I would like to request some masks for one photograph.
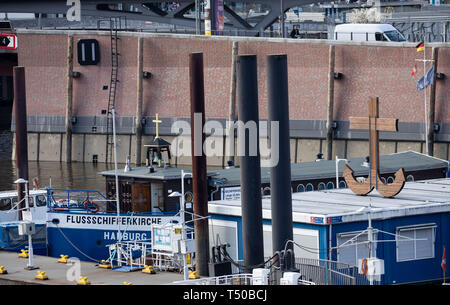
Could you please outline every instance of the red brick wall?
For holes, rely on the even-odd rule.
[[[150,35],[144,37],[143,50],[143,70],[153,73],[153,79],[143,79],[144,116],[154,116],[156,112],[162,117],[189,117],[190,106],[189,83],[189,62],[188,57],[191,52],[204,52],[206,116],[212,118],[227,118],[228,113],[232,39],[209,39],[205,37],[190,39],[178,36],[171,37]],[[412,44],[408,47],[336,45],[336,71],[343,73],[344,78],[335,82],[335,120],[346,120],[350,116],[362,116],[367,114],[367,98],[372,95],[380,97],[380,115],[384,117],[396,117],[405,122],[422,122],[424,118],[423,92],[417,92],[416,83],[423,71],[422,64],[418,63],[418,74],[413,77],[409,75],[417,57],[421,58],[424,53],[417,53]],[[265,70],[265,55],[280,53],[288,54],[290,113],[291,119],[326,120],[327,97],[328,45],[303,41],[278,42],[249,39],[239,41],[239,54],[258,54],[259,106],[260,118],[267,118],[267,100]],[[43,114],[65,115],[66,34],[19,34],[19,64],[26,66],[28,114]],[[111,67],[109,36],[91,35],[74,35],[74,71],[81,71],[82,77],[74,80],[74,115],[100,115],[101,109],[106,109],[109,90],[102,90],[103,85],[109,85]],[[135,116],[136,103],[137,37],[123,35],[119,41],[120,65],[116,101],[116,112],[122,116]],[[436,122],[450,122],[450,112],[448,108],[448,97],[450,93],[450,46],[439,50],[438,72],[446,74],[446,80],[438,80],[436,98]],[[76,43],[79,38],[95,38],[99,40],[102,60],[95,66],[79,66],[77,61]],[[431,48],[427,48],[427,56],[431,57]]]

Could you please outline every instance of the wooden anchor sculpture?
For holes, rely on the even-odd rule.
[[[394,182],[390,184],[386,184],[381,181],[379,174],[379,131],[398,131],[398,119],[386,118],[379,118],[379,112],[378,107],[379,103],[378,98],[371,97],[369,100],[369,118],[350,117],[350,129],[369,129],[369,136],[370,150],[369,154],[370,162],[370,173],[367,179],[362,183],[358,182],[353,175],[353,171],[347,164],[345,165],[343,175],[346,182],[350,189],[355,193],[359,195],[366,195],[371,192],[374,188],[384,197],[392,197],[398,194],[404,186],[406,180],[403,168],[400,168],[395,174],[395,178]]]

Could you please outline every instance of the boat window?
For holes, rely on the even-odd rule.
[[[332,182],[328,182],[327,185],[327,189],[334,189],[334,183]]]
[[[414,180],[414,176],[412,175],[408,175],[407,178],[408,183],[409,182],[413,182]]]
[[[270,195],[271,191],[270,187],[265,187],[263,190],[263,194],[264,196],[269,195]]]
[[[326,188],[325,183],[321,182],[318,184],[318,190],[324,190]]]
[[[347,188],[346,182],[344,181],[340,181],[339,184],[339,188]]]
[[[35,201],[36,199],[36,206],[39,207],[46,206],[46,200],[44,195],[37,195]]]
[[[314,190],[314,186],[310,183],[308,183],[306,187],[306,191],[308,192],[309,191],[313,191]]]
[[[394,182],[394,178],[391,176],[389,176],[387,180],[387,184],[392,184]]]
[[[299,184],[297,187],[297,192],[305,192],[305,186],[303,184]]]
[[[406,41],[406,40],[401,33],[395,30],[391,30],[393,31],[388,31],[384,32],[384,36],[385,36],[391,41]],[[386,40],[388,39],[383,39]]]
[[[34,207],[34,197],[30,196],[28,197],[29,207]],[[25,206],[25,202],[24,200],[24,204]]]
[[[9,198],[2,198],[4,199],[0,199],[0,210],[7,210],[11,209],[11,199]]]

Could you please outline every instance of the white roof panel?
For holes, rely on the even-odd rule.
[[[369,205],[372,207],[372,219],[384,219],[388,218],[431,213],[446,212],[450,212],[450,178],[443,179],[438,179],[415,182],[407,182],[401,192],[395,198],[387,198],[383,197],[375,190],[367,196],[359,196],[355,194],[349,189],[339,189],[297,193],[292,193],[292,204],[293,218],[294,222],[309,222],[318,223],[310,217],[316,217],[323,218],[323,224],[326,224],[326,219],[333,217],[334,222],[347,222],[365,220],[367,219],[367,212]],[[241,216],[241,204],[240,200],[221,200],[219,201],[210,201],[208,210],[212,214],[218,214],[234,216]],[[262,200],[263,212],[263,217],[270,220],[271,200],[270,196],[264,196]]]

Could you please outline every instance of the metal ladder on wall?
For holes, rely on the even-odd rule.
[[[118,40],[120,39],[117,34],[118,30],[122,30],[122,19],[124,19],[125,30],[127,26],[126,17],[120,16],[116,17],[111,17],[108,19],[104,19],[98,20],[97,29],[100,29],[100,24],[103,22],[109,22],[110,41],[111,45],[110,49],[111,51],[111,67],[110,82],[108,99],[108,103],[106,113],[102,113],[107,115],[106,122],[106,142],[105,159],[105,163],[108,163],[112,161],[113,141],[112,133],[113,129],[112,114],[112,109],[115,105],[116,91],[118,81],[119,58],[120,54],[118,50]]]

